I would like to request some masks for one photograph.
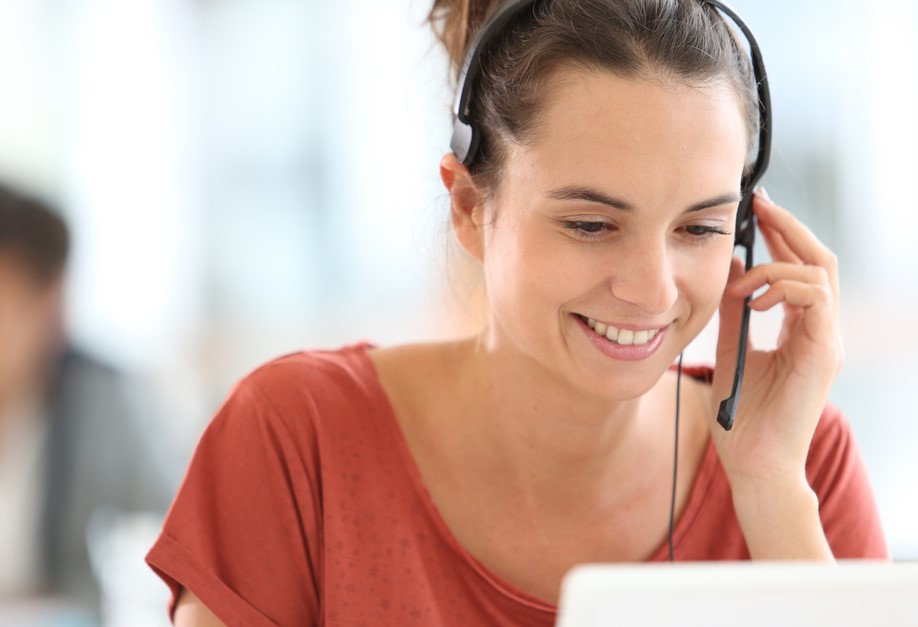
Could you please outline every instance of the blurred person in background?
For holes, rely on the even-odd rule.
[[[99,586],[91,568],[86,529],[97,510],[113,508],[129,511],[165,511],[171,491],[164,474],[158,472],[136,392],[128,378],[71,345],[63,326],[64,276],[69,250],[69,232],[63,220],[43,203],[0,184],[0,513],[0,602],[49,597],[64,600],[96,616],[100,608]]]

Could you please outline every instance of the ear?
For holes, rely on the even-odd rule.
[[[458,160],[454,153],[448,153],[441,159],[440,166],[441,178],[450,195],[450,204],[451,226],[460,244],[465,251],[481,263],[484,255],[482,219],[484,212],[484,197],[481,191],[475,184],[467,167]]]

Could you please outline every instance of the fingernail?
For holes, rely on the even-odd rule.
[[[769,195],[765,187],[763,186],[759,186],[756,191],[757,195],[764,200],[769,204],[774,204]]]

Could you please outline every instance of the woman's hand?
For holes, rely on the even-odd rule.
[[[831,387],[844,359],[839,327],[839,286],[836,256],[788,211],[772,203],[764,194],[757,194],[752,205],[773,262],[759,265],[744,274],[740,261],[735,258],[720,310],[720,327],[712,402],[712,437],[732,488],[735,507],[753,557],[829,557],[818,517],[818,504],[806,481],[805,464],[811,440]],[[744,299],[766,285],[767,290],[749,303],[754,312],[783,306],[784,318],[776,349],[767,351],[748,349],[744,380],[733,430],[727,433],[714,421],[720,401],[730,395]],[[809,548],[796,546],[798,539],[810,537]]]

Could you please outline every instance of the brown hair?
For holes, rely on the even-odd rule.
[[[469,170],[491,191],[496,187],[508,140],[522,145],[532,141],[541,104],[552,73],[568,65],[586,69],[610,71],[626,78],[678,81],[701,87],[726,82],[736,90],[742,103],[747,127],[748,166],[757,148],[759,124],[756,89],[750,61],[733,30],[714,8],[697,0],[544,0],[535,3],[533,11],[524,11],[493,39],[483,58],[469,114],[482,133],[479,153]],[[450,56],[454,83],[474,35],[499,4],[500,0],[435,0],[427,19]]]
[[[0,254],[9,255],[22,265],[35,281],[43,286],[49,284],[62,273],[69,254],[69,234],[65,223],[50,207],[38,200],[19,193],[0,184]]]

